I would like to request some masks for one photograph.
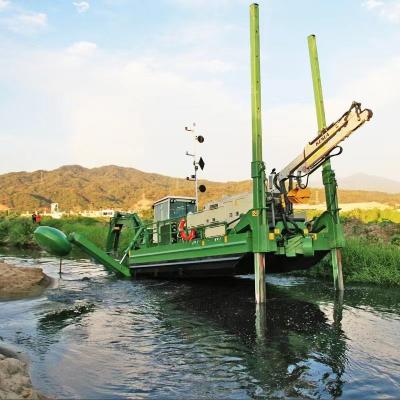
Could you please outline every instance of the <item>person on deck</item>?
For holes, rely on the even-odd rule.
[[[37,216],[35,212],[33,212],[31,217],[32,219],[32,223],[36,223],[36,216]]]

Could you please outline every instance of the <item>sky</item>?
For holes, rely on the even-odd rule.
[[[0,0],[0,173],[25,170],[52,169],[68,164],[78,164],[88,167],[114,164],[183,178],[191,173],[191,160],[184,152],[193,150],[193,135],[183,128],[196,122],[196,133],[205,137],[204,143],[196,145],[196,152],[204,158],[206,166],[200,177],[218,181],[249,179],[250,175],[251,135],[249,33],[249,2],[242,0],[86,0]],[[373,119],[343,143],[344,152],[332,162],[339,178],[362,172],[398,180],[400,139],[397,117],[400,93],[400,0],[262,0],[260,6],[263,148],[267,170],[282,168],[300,153],[305,144],[316,136],[317,130],[306,36],[316,34],[328,124],[339,118],[355,99],[374,112]]]

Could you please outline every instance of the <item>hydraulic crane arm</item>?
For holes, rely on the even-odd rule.
[[[306,145],[302,153],[298,156],[277,174],[277,181],[282,182],[289,178],[296,178],[295,172],[301,175],[307,175],[311,173],[327,158],[331,151],[367,121],[369,121],[373,114],[371,110],[367,109],[361,110],[361,103],[353,102],[349,110],[338,120],[320,132],[318,136]]]

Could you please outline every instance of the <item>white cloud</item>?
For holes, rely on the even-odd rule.
[[[364,2],[364,6],[368,9],[370,10],[375,8],[380,7],[385,4],[380,0],[368,0]]]
[[[245,93],[233,92],[224,81],[225,77],[215,74],[209,78],[203,74],[184,74],[185,70],[197,67],[196,60],[201,58],[196,54],[180,54],[178,63],[166,56],[158,55],[150,60],[101,50],[93,42],[76,42],[63,51],[43,52],[23,50],[4,52],[5,56],[0,59],[0,82],[15,85],[24,96],[15,100],[15,112],[1,111],[4,107],[8,110],[12,98],[0,110],[3,131],[5,125],[11,126],[14,134],[10,133],[9,154],[4,155],[3,163],[10,170],[30,169],[33,161],[27,157],[11,157],[22,148],[35,149],[36,143],[47,143],[40,148],[41,159],[36,159],[33,168],[53,168],[61,164],[76,163],[88,166],[116,164],[183,177],[190,171],[191,166],[184,154],[192,145],[190,138],[184,131],[184,126],[196,121],[199,133],[206,137],[205,143],[197,147],[207,164],[203,177],[220,180],[248,178],[251,152],[251,128],[249,96]],[[347,109],[353,100],[360,101],[374,112],[374,118],[344,143],[344,153],[332,162],[339,176],[346,176],[359,171],[377,175],[390,175],[398,169],[399,138],[392,122],[398,113],[397,106],[400,89],[400,58],[394,57],[373,68],[371,64],[359,71],[357,79],[350,81],[343,74],[337,85],[337,97],[326,96],[327,123],[331,123]],[[306,143],[317,133],[314,107],[311,95],[308,103],[287,103],[263,109],[264,153],[268,172],[274,167],[281,168],[298,154]],[[216,70],[228,68],[225,59],[211,58],[198,68]],[[35,115],[30,116],[21,104],[30,95],[33,100]],[[18,133],[24,120],[28,122],[29,137],[22,140]],[[264,85],[265,95],[271,96]],[[58,158],[50,158],[57,151]],[[45,133],[50,139],[43,140]]]
[[[230,38],[240,30],[237,26],[229,24],[219,24],[210,20],[209,22],[199,22],[190,24],[189,26],[185,24],[176,26],[173,30],[166,33],[165,31],[160,38],[162,43],[167,46],[172,46],[181,45],[195,47],[200,47],[204,49],[209,49],[209,45],[215,45],[223,41],[228,38]]]
[[[35,12],[22,12],[9,17],[2,20],[3,24],[10,30],[17,33],[34,33],[42,30],[47,27],[47,16],[45,13]]]
[[[10,3],[9,0],[0,0],[0,11],[5,10],[3,9],[7,8]]]
[[[189,8],[202,8],[207,7],[208,9],[213,8],[218,8],[230,6],[240,4],[245,5],[249,4],[247,0],[212,0],[214,1],[206,0],[168,0],[169,3],[176,5],[180,7]]]
[[[81,41],[73,44],[69,47],[68,47],[66,51],[70,54],[75,56],[82,57],[90,56],[92,54],[97,50],[97,46],[95,43],[86,41]]]
[[[223,59],[217,58],[213,58],[207,57],[207,55],[200,52],[195,52],[193,53],[184,55],[184,56],[171,57],[168,63],[167,67],[173,67],[183,73],[192,73],[196,74],[200,73],[204,74],[221,74],[232,71],[236,69],[235,65]]]
[[[209,60],[205,59],[200,60],[188,60],[187,62],[183,62],[183,66],[186,68],[190,68],[195,70],[197,69],[205,72],[214,73],[222,73],[234,70],[234,66],[225,61],[217,59],[211,59]]]
[[[157,63],[98,50],[95,57],[84,57],[77,60],[76,56],[96,48],[94,44],[80,42],[61,52],[17,52],[14,59],[0,64],[0,78],[10,82],[16,82],[23,87],[25,92],[38,99],[35,105],[36,119],[49,121],[45,128],[49,133],[62,131],[68,142],[63,148],[64,161],[59,158],[58,163],[75,163],[91,166],[116,164],[185,177],[192,167],[184,155],[186,150],[191,150],[192,141],[183,128],[195,120],[199,130],[207,139],[201,149],[206,160],[208,172],[206,176],[221,179],[232,177],[230,171],[237,171],[240,178],[247,178],[250,158],[250,121],[248,113],[243,113],[242,109],[247,109],[247,96],[244,105],[241,99],[231,95],[225,86],[219,81],[187,78],[172,68],[165,68],[167,61],[161,60]],[[32,139],[45,134],[40,127],[32,125],[29,129]],[[220,150],[229,148],[230,156],[225,158]],[[16,149],[21,139],[16,134]],[[14,121],[12,126],[15,130],[19,123]],[[35,167],[49,167],[49,165],[36,165]],[[30,142],[26,140],[25,145],[30,147]],[[236,132],[242,133],[236,138]],[[56,123],[61,119],[62,125]]]
[[[90,7],[90,4],[86,1],[76,1],[78,2],[73,2],[73,4],[75,7],[78,13],[83,13],[88,11]]]
[[[366,0],[363,4],[368,10],[372,10],[373,12],[377,12],[379,16],[385,19],[390,22],[395,23],[400,23],[400,0],[391,0],[387,1],[379,0]]]

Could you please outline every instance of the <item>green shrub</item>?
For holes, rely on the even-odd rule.
[[[395,246],[396,246],[400,247],[400,236],[399,234],[395,234],[397,235],[392,236],[390,243]]]
[[[389,244],[376,244],[358,239],[352,238],[347,240],[346,247],[342,249],[342,257],[343,273],[345,282],[364,283],[377,284],[387,286],[400,286],[400,249],[396,246]],[[305,271],[304,275],[331,280],[332,278],[332,269],[329,254],[323,260],[309,270]]]
[[[3,243],[7,241],[9,236],[9,231],[11,223],[9,219],[7,218],[3,218],[5,219],[0,220],[0,242]]]
[[[33,243],[33,225],[29,219],[21,218],[21,219],[12,224],[9,229],[9,238],[10,242],[15,246],[20,247],[26,246]]]
[[[41,224],[53,227],[61,230],[65,233],[77,232],[81,233],[98,246],[104,248],[105,243],[108,230],[108,223],[90,218],[79,217],[60,219],[53,219],[48,217],[44,217]],[[10,246],[21,247],[35,245],[33,234],[38,225],[32,223],[30,218],[26,218],[14,216],[4,217],[0,219],[0,244]]]

